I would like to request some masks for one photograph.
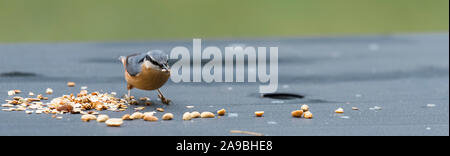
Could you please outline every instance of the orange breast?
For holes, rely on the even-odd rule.
[[[142,72],[135,76],[130,76],[127,71],[126,73],[125,71],[125,76],[126,80],[129,84],[135,88],[141,89],[144,90],[153,90],[158,89],[164,85],[166,83],[170,76],[170,72],[169,71],[165,72],[159,71],[161,70],[156,70],[149,68],[142,67]]]

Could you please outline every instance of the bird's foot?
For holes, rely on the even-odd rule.
[[[170,99],[165,98],[162,94],[158,94],[158,96],[161,100],[163,103],[168,105],[171,101]]]

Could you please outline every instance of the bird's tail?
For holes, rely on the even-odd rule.
[[[118,59],[120,61],[123,63],[125,63],[126,57],[127,56],[119,56]]]

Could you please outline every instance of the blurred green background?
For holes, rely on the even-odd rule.
[[[415,32],[449,32],[449,0],[270,0],[159,0],[4,0],[0,0],[0,43],[23,42],[55,42],[78,41],[110,41],[190,39],[197,37],[212,39],[231,38],[243,38],[309,36],[404,33]]]

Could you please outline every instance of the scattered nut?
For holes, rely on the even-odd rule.
[[[20,94],[21,92],[21,90],[14,90],[15,94]]]
[[[156,110],[160,112],[164,112],[164,109],[162,108],[157,108]]]
[[[145,115],[140,112],[136,112],[134,113],[130,116],[130,119],[134,120],[135,119],[142,119],[144,116]]]
[[[117,127],[121,126],[122,123],[123,125],[123,120],[118,118],[110,118],[112,119],[108,119],[105,123],[107,126],[112,127]]]
[[[312,119],[313,118],[313,114],[310,112],[308,111],[304,113],[304,118],[307,119]]]
[[[191,113],[191,117],[194,118],[199,118],[201,115],[199,112],[195,111]]]
[[[256,111],[255,114],[256,117],[262,117],[264,115],[264,111]]]
[[[8,96],[12,96],[16,94],[14,90],[10,90],[9,92],[8,90]]]
[[[27,95],[31,96],[35,96],[36,95],[32,92],[28,92],[30,93]]]
[[[82,115],[81,120],[85,122],[89,122],[91,120],[96,120],[97,119],[95,115],[89,114],[85,114],[87,115]]]
[[[145,115],[143,119],[146,121],[152,121],[150,122],[158,121],[158,118],[152,115]]]
[[[335,113],[340,113],[338,114],[344,113],[344,109],[342,108],[337,108],[339,109],[335,110]]]
[[[30,111],[28,110],[24,112],[27,114],[32,114],[33,112],[34,111]]]
[[[141,111],[145,109],[145,107],[139,107],[135,108],[135,111]]]
[[[220,117],[221,116],[225,115],[226,111],[225,109],[220,109],[222,110],[217,111],[217,113]]]
[[[5,107],[13,107],[15,105],[9,104],[3,104],[0,106]]]
[[[50,94],[49,95],[53,94],[53,89],[49,88],[46,89],[46,94]]]
[[[357,107],[352,107],[352,110],[359,110],[359,108]]]
[[[183,120],[191,120],[192,119],[192,115],[188,112],[185,112],[182,117]]]
[[[122,120],[133,120],[129,117],[132,115],[128,114],[126,114],[122,116]]]
[[[76,83],[74,82],[67,82],[67,86],[70,87],[75,87]]]
[[[109,118],[109,116],[107,115],[99,115],[97,118],[97,122],[104,122],[108,120]]]
[[[303,110],[295,110],[297,111],[292,111],[291,113],[292,117],[301,118],[303,114]]]
[[[194,106],[186,106],[186,108],[190,109],[194,108]]]
[[[304,113],[305,112],[309,111],[309,106],[307,105],[302,105],[301,107],[301,111],[302,109]]]
[[[202,112],[201,114],[201,118],[214,118],[215,116],[213,113],[209,112]]]
[[[60,120],[64,117],[61,116],[57,116],[56,119]]]
[[[162,116],[162,120],[172,120],[173,118],[173,114],[171,113],[166,113]],[[192,113],[191,116],[192,118]]]

